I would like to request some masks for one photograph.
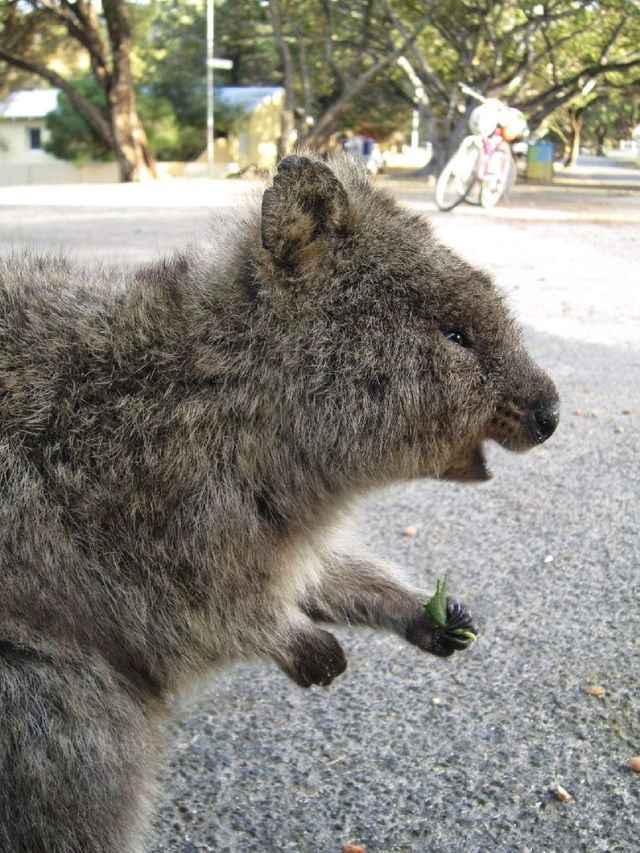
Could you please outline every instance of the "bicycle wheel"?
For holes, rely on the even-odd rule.
[[[476,179],[478,162],[480,155],[480,144],[476,137],[468,136],[462,142],[457,151],[445,166],[437,180],[435,192],[435,198],[437,206],[444,211],[450,210],[465,199]]]
[[[475,180],[465,198],[465,203],[478,206],[480,203],[481,183],[479,180]]]
[[[480,203],[483,208],[490,208],[496,205],[501,198],[505,195],[512,185],[515,179],[515,166],[510,146],[505,142],[501,142],[490,157],[480,191]]]

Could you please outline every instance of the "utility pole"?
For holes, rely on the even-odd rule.
[[[214,34],[214,0],[207,0],[207,31],[206,46],[207,50],[206,59],[206,78],[207,100],[207,169],[209,178],[213,177],[214,153],[214,103],[213,70]]]
[[[209,177],[213,177],[214,157],[214,68],[229,70],[233,67],[233,61],[214,58],[214,36],[215,32],[214,19],[214,0],[207,0],[207,22],[206,45],[206,86],[207,108],[207,171]]]

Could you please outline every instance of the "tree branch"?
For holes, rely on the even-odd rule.
[[[29,0],[31,7],[36,11],[40,10],[50,17],[63,25],[66,29],[70,37],[79,42],[88,51],[92,68],[97,81],[103,90],[107,92],[110,85],[111,74],[108,65],[104,44],[101,37],[96,14],[92,7],[89,14],[84,10],[82,0],[72,4],[67,0],[60,0],[60,5],[56,5],[49,0]],[[76,17],[80,25],[75,21]]]
[[[350,100],[360,93],[378,74],[398,59],[416,39],[426,24],[429,16],[425,13],[421,18],[411,34],[405,38],[400,46],[378,61],[354,80],[346,85],[344,91],[328,108],[322,116],[307,140],[310,145],[317,144],[325,138],[331,128]]]
[[[448,99],[448,90],[430,66],[428,61],[413,40],[411,44],[411,52],[417,64],[419,76],[425,85],[435,90],[441,96]],[[393,12],[386,0],[383,0],[382,5],[386,13],[389,17],[396,29],[405,40],[409,37],[407,29]]]
[[[567,79],[528,100],[521,103],[520,108],[527,112],[537,108],[537,112],[531,117],[531,121],[540,120],[558,107],[568,102],[578,95],[587,81],[603,76],[607,73],[625,71],[634,67],[640,66],[640,56],[625,61],[614,62],[603,65],[593,65],[584,67]]]
[[[325,16],[326,22],[323,43],[325,60],[332,71],[335,83],[334,88],[334,92],[342,92],[345,87],[344,77],[341,70],[333,60],[332,41],[332,35],[335,30],[335,25],[332,4],[327,0],[321,0],[322,8]]]
[[[0,59],[13,66],[37,75],[48,81],[53,86],[62,90],[67,96],[75,108],[84,116],[101,138],[109,147],[113,147],[114,142],[111,128],[97,107],[81,95],[61,76],[40,64],[9,52],[0,46]]]

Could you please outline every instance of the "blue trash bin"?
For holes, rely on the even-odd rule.
[[[536,180],[543,180],[552,181],[554,172],[553,171],[554,148],[553,144],[548,142],[540,142],[530,146],[527,153],[527,178]]]

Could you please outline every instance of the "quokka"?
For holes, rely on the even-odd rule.
[[[478,481],[488,478],[482,444],[489,439],[518,452],[546,441],[558,424],[558,397],[552,381],[528,357],[506,305],[489,277],[437,241],[429,224],[374,187],[354,161],[339,157],[327,163],[297,154],[281,161],[275,180],[216,232],[213,247],[193,249],[125,276],[105,269],[84,269],[60,257],[12,256],[0,262],[0,847],[6,853],[131,853],[143,850],[167,697],[216,666],[255,656],[271,659],[300,686],[327,685],[347,667],[341,645],[320,623],[358,623],[395,632],[423,651],[446,657],[469,642],[436,625],[422,606],[429,594],[402,581],[393,571],[339,531],[352,502],[382,483],[416,477]],[[449,613],[471,632],[475,624],[463,605],[449,599]]]

